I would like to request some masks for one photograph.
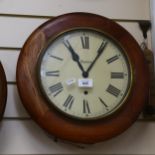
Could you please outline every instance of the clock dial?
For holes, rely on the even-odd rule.
[[[98,30],[84,29],[76,29],[62,33],[64,34],[59,35],[53,40],[51,41],[49,45],[43,53],[40,58],[39,65],[39,78],[41,85],[43,91],[50,104],[54,106],[59,110],[64,113],[72,117],[80,119],[97,119],[101,117],[105,117],[109,115],[115,111],[123,104],[127,97],[130,89],[132,80],[131,69],[129,61],[122,47],[116,41],[109,37],[105,34],[97,31]]]

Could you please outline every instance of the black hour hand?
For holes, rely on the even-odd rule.
[[[70,44],[68,40],[66,40],[63,42],[65,46],[69,51],[71,54],[73,62],[74,60],[78,65],[79,67],[82,72],[82,74],[83,76],[85,72],[82,65],[81,64],[79,60],[79,56],[74,50]]]
[[[72,56],[72,59],[77,62],[78,60],[79,62],[79,57],[77,53],[75,53],[74,49],[73,49],[68,40],[66,40],[63,42],[66,47],[70,52]]]

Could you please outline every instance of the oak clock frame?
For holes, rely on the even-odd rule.
[[[148,70],[144,56],[138,44],[135,40],[126,30],[116,23],[111,20],[101,16],[93,14],[85,13],[71,13],[63,15],[57,17],[44,23],[33,32],[24,45],[21,52],[18,60],[17,69],[17,85],[22,102],[25,107],[31,116],[37,123],[43,129],[50,134],[62,139],[74,142],[83,143],[94,143],[106,140],[113,137],[118,135],[124,131],[131,126],[138,116],[142,110],[148,96],[149,88],[149,81]],[[52,37],[53,38],[59,34],[72,29],[86,28],[95,29],[105,33],[113,38],[122,46],[128,57],[130,61],[133,73],[133,81],[132,85],[131,90],[124,104],[115,112],[111,115],[97,120],[87,121],[78,120],[68,117],[67,117],[60,112],[55,109],[55,107],[49,105],[41,90],[38,82],[37,71],[39,58],[41,54],[50,42]]]

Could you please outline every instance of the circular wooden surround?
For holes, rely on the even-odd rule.
[[[36,29],[30,36],[24,45],[21,52],[18,60],[17,69],[17,84],[20,96],[23,104],[35,122],[48,133],[62,139],[74,142],[83,143],[94,143],[106,140],[120,134],[132,125],[142,110],[148,96],[149,88],[149,79],[148,70],[144,56],[139,46],[135,40],[126,30],[116,23],[109,19],[97,15],[86,13],[71,13],[60,16],[48,21]],[[67,117],[55,109],[55,107],[49,105],[48,102],[42,93],[40,89],[38,81],[37,72],[38,62],[40,55],[44,50],[58,34],[62,33],[70,29],[74,29],[76,28],[83,28],[96,29],[100,31],[105,33],[113,38],[122,46],[131,63],[132,68],[133,72],[133,83],[130,94],[127,99],[123,106],[116,112],[110,116],[102,119],[91,121],[83,121],[77,120]]]

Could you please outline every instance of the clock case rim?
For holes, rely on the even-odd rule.
[[[37,74],[36,72],[39,88],[40,86],[41,91],[43,94],[49,105],[50,106],[54,106],[58,111],[63,113],[66,117],[70,117],[74,119],[77,119],[83,121],[93,121],[101,119],[103,119],[112,115],[116,112],[121,108],[128,98],[130,94],[130,90],[131,91],[134,79],[133,74],[133,70],[132,65],[128,57],[128,56],[123,48],[120,43],[111,36],[110,36],[104,32],[94,28],[86,27],[81,27],[79,28],[75,28],[69,29],[60,33],[55,36],[50,38],[47,43],[43,50],[42,51],[38,59],[37,68],[36,66]],[[41,66],[41,62],[43,57],[46,52],[46,51],[52,42],[58,39],[58,38],[66,33],[68,33],[76,31],[90,31],[95,32],[102,35],[110,40],[123,52],[121,52],[124,58],[127,62],[127,65],[129,69],[129,75],[130,73],[129,80],[126,92],[125,91],[126,96],[122,98],[117,106],[112,110],[107,113],[107,114],[92,118],[82,118],[78,117],[68,114],[61,110],[50,100],[45,92],[43,87],[41,83],[41,79],[40,72],[39,73]]]
[[[2,120],[4,113],[6,105],[7,97],[7,84],[5,72],[1,62],[0,63],[0,122]]]
[[[132,36],[122,27],[116,23],[111,20],[101,16],[93,14],[87,13],[69,13],[50,20],[43,24],[34,31],[25,43],[19,56],[17,67],[17,85],[20,97],[24,106],[33,119],[35,120],[40,127],[50,134],[62,139],[74,142],[83,143],[94,143],[109,139],[121,133],[131,126],[131,124],[135,121],[142,110],[147,99],[149,91],[149,79],[148,68],[143,54],[138,44]],[[61,31],[67,30],[75,27],[92,27],[104,31],[111,36],[118,40],[123,47],[127,53],[130,61],[132,65],[134,77],[134,83],[132,91],[127,101],[118,112],[113,115],[105,119],[101,119],[97,121],[86,122],[74,120],[66,117],[50,107],[49,107],[45,100],[42,96],[38,84],[36,77],[36,66],[40,53],[45,46],[51,36],[51,35],[55,35]]]

